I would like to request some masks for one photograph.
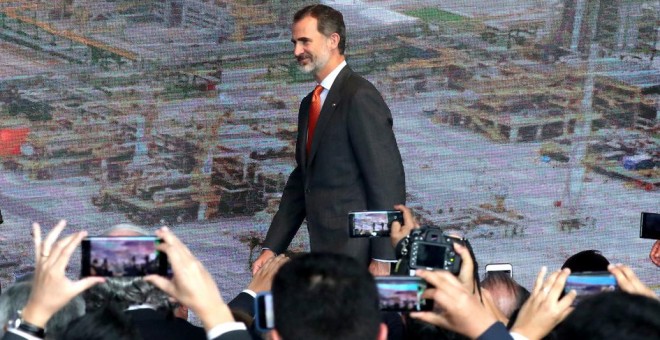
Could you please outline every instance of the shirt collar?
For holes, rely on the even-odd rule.
[[[344,60],[327,76],[322,80],[320,84],[325,90],[329,90],[340,72],[347,64],[345,60]]]

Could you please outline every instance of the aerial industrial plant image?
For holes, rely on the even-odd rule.
[[[251,278],[250,264],[258,255],[290,172],[294,169],[299,102],[314,88],[315,80],[297,69],[289,30],[294,12],[312,1],[250,0],[54,0],[0,0],[0,209],[5,222],[0,227],[0,282],[3,287],[34,268],[30,230],[33,221],[49,229],[60,219],[68,220],[67,232],[83,230],[98,236],[115,224],[132,223],[152,231],[167,224],[212,273],[226,300],[243,290]],[[530,288],[541,265],[558,269],[566,258],[580,250],[597,249],[612,262],[628,264],[653,290],[660,291],[658,268],[648,258],[653,241],[639,238],[640,212],[660,212],[660,6],[657,1],[622,0],[374,1],[320,1],[343,12],[348,34],[347,64],[374,84],[390,108],[406,175],[407,204],[422,225],[434,225],[470,239],[482,272],[485,263],[512,263],[515,280]],[[288,250],[295,253],[310,250],[304,224]],[[74,278],[80,271],[80,253],[76,253],[67,272]]]

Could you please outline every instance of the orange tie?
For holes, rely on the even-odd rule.
[[[306,147],[307,155],[309,155],[311,148],[314,133],[318,119],[320,115],[321,107],[321,100],[320,95],[323,89],[322,85],[317,85],[314,90],[309,110],[309,118],[308,127],[307,140]]]

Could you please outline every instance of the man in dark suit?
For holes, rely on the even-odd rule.
[[[311,251],[316,252],[330,252],[348,254],[364,264],[388,272],[389,264],[372,259],[394,260],[393,250],[388,239],[348,238],[348,211],[391,210],[395,204],[405,204],[405,176],[400,154],[392,128],[393,123],[391,113],[379,92],[370,82],[353,72],[346,64],[344,53],[346,42],[345,27],[341,13],[325,5],[311,5],[295,13],[292,29],[292,41],[294,45],[294,54],[302,71],[313,75],[318,85],[316,89],[302,100],[299,111],[296,153],[296,167],[290,175],[284,190],[279,208],[269,228],[261,255],[254,263],[253,272],[257,271],[267,259],[285,251],[305,218],[308,226]]]

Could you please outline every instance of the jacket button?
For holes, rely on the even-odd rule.
[[[307,194],[308,194],[312,191],[310,189],[306,189],[305,192]]]

